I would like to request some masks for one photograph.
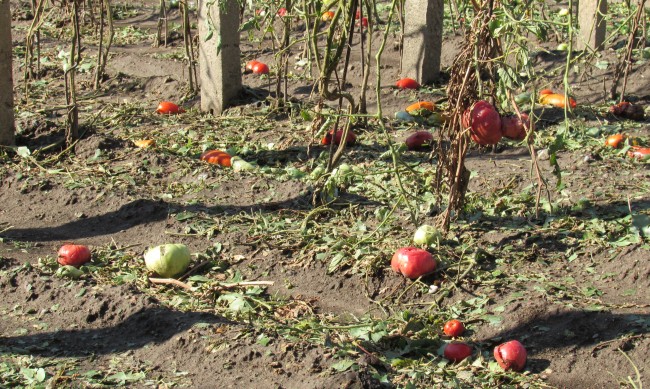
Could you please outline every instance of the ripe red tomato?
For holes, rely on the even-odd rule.
[[[287,14],[287,12],[286,8],[283,7],[278,10],[277,15],[283,17]]]
[[[265,64],[261,62],[257,62],[257,63],[253,65],[252,70],[254,74],[268,74],[269,72],[269,67]]]
[[[218,165],[224,167],[231,167],[231,156],[228,154],[220,150],[206,150],[200,157],[200,159],[209,163]]]
[[[252,72],[255,65],[259,63],[260,62],[256,60],[252,60],[248,62],[247,62],[246,66],[246,70]]]
[[[167,115],[183,113],[186,111],[177,105],[171,102],[167,101],[163,101],[161,102],[160,102],[157,108],[156,112],[160,114],[169,114]]]
[[[445,323],[443,329],[444,333],[449,336],[453,337],[457,337],[462,335],[465,329],[464,325],[461,321],[453,319]]]
[[[346,139],[346,146],[353,146],[356,142],[356,136],[352,130],[349,130]],[[321,140],[321,144],[326,145],[330,145],[332,142],[332,135],[334,132],[334,130],[330,130]],[[334,137],[334,144],[339,145],[343,136],[343,129],[338,129]]]
[[[527,353],[523,345],[518,340],[512,340],[495,347],[494,352],[494,356],[499,365],[505,370],[509,370],[520,371],[524,369],[527,357]]]
[[[356,12],[355,17],[356,21],[357,20],[361,18],[361,11],[359,8]]]
[[[501,131],[503,136],[510,139],[517,140],[521,140],[525,139],[526,135],[526,130],[529,126],[529,116],[525,113],[521,113],[521,120],[517,115],[505,116],[501,118]]]
[[[453,342],[446,345],[444,351],[444,357],[449,360],[453,362],[459,362],[470,356],[473,352],[472,348],[468,345],[464,343],[457,342]]]
[[[326,21],[325,22],[329,21],[333,19],[335,15],[333,11],[327,11],[323,13],[321,17],[322,21]]]
[[[391,260],[391,268],[395,271],[402,274],[408,278],[412,279],[416,279],[422,276],[433,272],[436,268],[436,261],[428,251],[414,247],[403,247],[395,252]]]
[[[91,260],[91,253],[88,247],[84,245],[66,244],[61,247],[58,251],[58,256],[57,260],[59,264],[64,265],[71,265],[76,267],[80,266]]]
[[[485,101],[479,101],[471,108],[471,112],[469,116],[470,120],[470,131],[472,140],[480,145],[493,145],[498,143],[502,137],[501,126],[501,117],[494,107],[489,103]]]
[[[357,21],[356,25],[358,26],[359,24],[363,27],[368,27],[368,21],[367,17],[362,17],[360,21]]]
[[[405,78],[398,80],[396,83],[396,87],[400,89],[418,89],[420,86],[416,80],[409,78]]]
[[[405,141],[408,150],[419,150],[425,148],[430,148],[433,143],[433,134],[428,131],[419,131],[409,136]]]

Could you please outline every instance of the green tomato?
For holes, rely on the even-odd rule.
[[[415,232],[413,240],[415,244],[420,245],[424,245],[429,246],[437,243],[442,239],[442,235],[436,227],[428,225],[422,225]]]
[[[168,278],[176,276],[186,271],[189,265],[191,257],[188,247],[183,244],[166,244],[154,247],[148,250],[144,255],[145,264],[148,270],[154,272],[163,277]]]
[[[558,13],[559,16],[564,17],[569,15],[569,10],[567,8],[563,8],[559,10]]]

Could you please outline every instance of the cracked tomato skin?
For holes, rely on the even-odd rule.
[[[518,340],[512,340],[494,347],[494,356],[499,365],[505,370],[521,371],[525,368],[527,357],[527,352],[523,345]]]
[[[453,342],[446,345],[444,351],[444,357],[449,360],[453,362],[459,362],[470,356],[473,352],[472,347],[464,343],[458,342]]]
[[[424,275],[434,272],[436,268],[436,261],[428,251],[414,247],[403,247],[395,252],[391,260],[391,268],[395,271],[402,274],[408,278],[412,279],[416,279]]]
[[[462,335],[465,330],[464,324],[461,321],[453,319],[445,323],[443,328],[443,332],[447,335],[453,337],[457,337]]]
[[[78,267],[90,261],[91,257],[91,253],[88,247],[84,245],[66,244],[61,247],[58,251],[58,257],[57,259],[58,263],[64,266],[69,265],[76,267]]]

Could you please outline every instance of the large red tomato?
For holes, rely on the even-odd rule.
[[[494,356],[499,365],[505,370],[509,370],[520,371],[524,369],[527,358],[527,353],[523,345],[518,340],[512,340],[494,347]]]
[[[485,101],[479,101],[472,107],[470,115],[471,125],[470,130],[472,140],[481,145],[492,145],[497,144],[502,137],[501,128],[501,117],[494,107],[489,103]]]
[[[70,265],[78,267],[90,261],[91,257],[91,253],[88,247],[84,245],[66,244],[61,247],[58,251],[58,263],[62,265]]]
[[[404,247],[396,251],[391,260],[391,268],[395,271],[402,274],[408,278],[412,279],[416,279],[422,276],[433,272],[436,268],[436,262],[430,253],[425,250],[414,247]]]

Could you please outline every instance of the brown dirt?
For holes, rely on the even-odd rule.
[[[244,224],[239,230],[222,224],[211,239],[187,233],[189,224],[175,217],[181,212],[193,212],[222,223],[233,214],[245,217],[275,213],[291,218],[295,212],[310,209],[310,189],[302,182],[201,169],[194,156],[180,157],[132,147],[126,136],[174,132],[192,125],[183,122],[161,129],[150,123],[117,133],[87,133],[70,154],[83,180],[78,188],[66,179],[65,172],[49,173],[34,169],[27,178],[11,167],[0,170],[0,289],[1,295],[0,352],[53,358],[53,367],[70,357],[78,358],[74,368],[80,374],[92,370],[114,373],[125,370],[146,372],[146,380],[133,385],[204,387],[344,388],[379,387],[363,368],[342,374],[331,369],[334,351],[324,345],[275,337],[265,347],[257,341],[261,332],[244,321],[231,321],[210,310],[182,311],[161,303],[154,294],[167,292],[163,286],[112,285],[90,278],[73,282],[44,276],[32,266],[53,255],[61,244],[72,241],[95,248],[117,243],[137,257],[148,247],[167,242],[173,235],[176,242],[191,245],[193,252],[204,252],[217,241],[223,245],[222,257],[249,280],[274,280],[267,293],[303,303],[319,313],[343,317],[382,316],[372,300],[390,299],[409,282],[386,269],[370,271],[368,279],[354,272],[327,273],[327,264],[277,244],[274,237],[250,236]],[[545,223],[518,215],[488,218],[476,234],[477,245],[487,251],[505,246],[532,253],[526,261],[505,262],[503,268],[528,278],[509,288],[469,282],[449,297],[449,303],[471,298],[480,292],[490,296],[489,309],[503,306],[498,325],[470,325],[470,339],[488,351],[501,340],[516,338],[525,343],[530,356],[527,371],[542,376],[550,386],[569,388],[612,388],[634,372],[624,353],[635,362],[645,380],[650,372],[650,293],[650,250],[641,243],[622,247],[580,246],[580,235],[570,247],[549,230],[530,228],[531,223]],[[173,41],[170,48],[154,48],[148,43],[116,45],[109,63],[106,87],[87,108],[88,113],[100,107],[147,101],[153,111],[159,100],[181,100],[188,83],[184,63],[162,55],[182,50],[181,40]],[[591,201],[591,208],[575,211],[581,223],[589,223],[598,216],[648,211],[650,204],[647,194],[634,197],[640,184],[650,181],[649,166],[603,160],[587,161],[588,153],[578,150],[560,153],[559,162],[568,171],[560,205],[569,206],[585,196]],[[476,149],[469,154],[468,168],[476,173],[469,191],[499,198],[498,191],[515,177],[511,192],[518,195],[529,183],[530,157],[524,148],[507,145],[497,154]],[[303,134],[293,135],[287,123],[278,122],[273,129],[246,129],[249,138],[288,144],[286,153],[260,152],[255,156],[260,165],[283,166],[307,160]],[[61,113],[20,112],[18,116],[19,144],[35,148],[60,140]],[[605,103],[601,85],[612,78],[612,66],[603,71],[593,68],[571,79],[578,102]],[[435,98],[440,93],[396,92],[385,86],[384,111],[388,116],[418,98]],[[642,103],[650,101],[647,90],[650,66],[636,67],[627,90]],[[398,77],[398,52],[391,44],[386,52],[385,85]],[[156,14],[149,3],[144,13],[118,23],[153,29]],[[443,67],[450,66],[462,41],[458,35],[444,41]],[[592,306],[575,306],[567,296],[580,293],[587,288],[596,288],[602,293],[590,300]],[[270,50],[259,55],[259,46],[243,42],[243,61],[254,57],[273,62]],[[198,180],[205,182],[203,189],[176,198],[173,187]],[[297,98],[310,101],[308,82],[294,79],[289,87]],[[556,65],[564,59],[558,52],[536,56],[540,69]],[[28,21],[15,20],[14,46],[22,46]],[[359,59],[353,55],[349,76],[353,86],[360,84]],[[97,161],[109,162],[113,171],[127,171],[135,186],[108,172]],[[365,145],[350,158],[375,158],[377,154],[373,145]],[[252,89],[266,89],[267,83],[247,74],[243,82]],[[401,298],[414,302],[428,301],[428,295],[415,291]],[[53,82],[45,96],[59,100],[55,72],[50,73]],[[631,132],[638,136],[650,136],[648,122]],[[14,80],[22,80],[21,59],[14,63]],[[232,110],[237,114],[259,109],[255,103]],[[552,188],[555,182],[547,163],[542,166]],[[77,386],[68,375],[58,382],[64,386]],[[591,120],[594,112],[582,110],[580,119]],[[46,36],[42,44],[52,47],[58,41]],[[368,105],[372,112],[376,99],[371,92]],[[481,268],[494,269],[494,262],[480,263]],[[191,99],[186,106],[197,107],[198,99]],[[572,229],[564,225],[562,234],[573,234]],[[173,22],[181,23],[177,13],[172,12]],[[604,55],[612,61],[615,54],[607,51]],[[95,182],[92,176],[101,175],[105,180]],[[235,127],[226,137],[239,135]],[[25,98],[17,87],[17,100]],[[579,255],[568,262],[571,252]]]

